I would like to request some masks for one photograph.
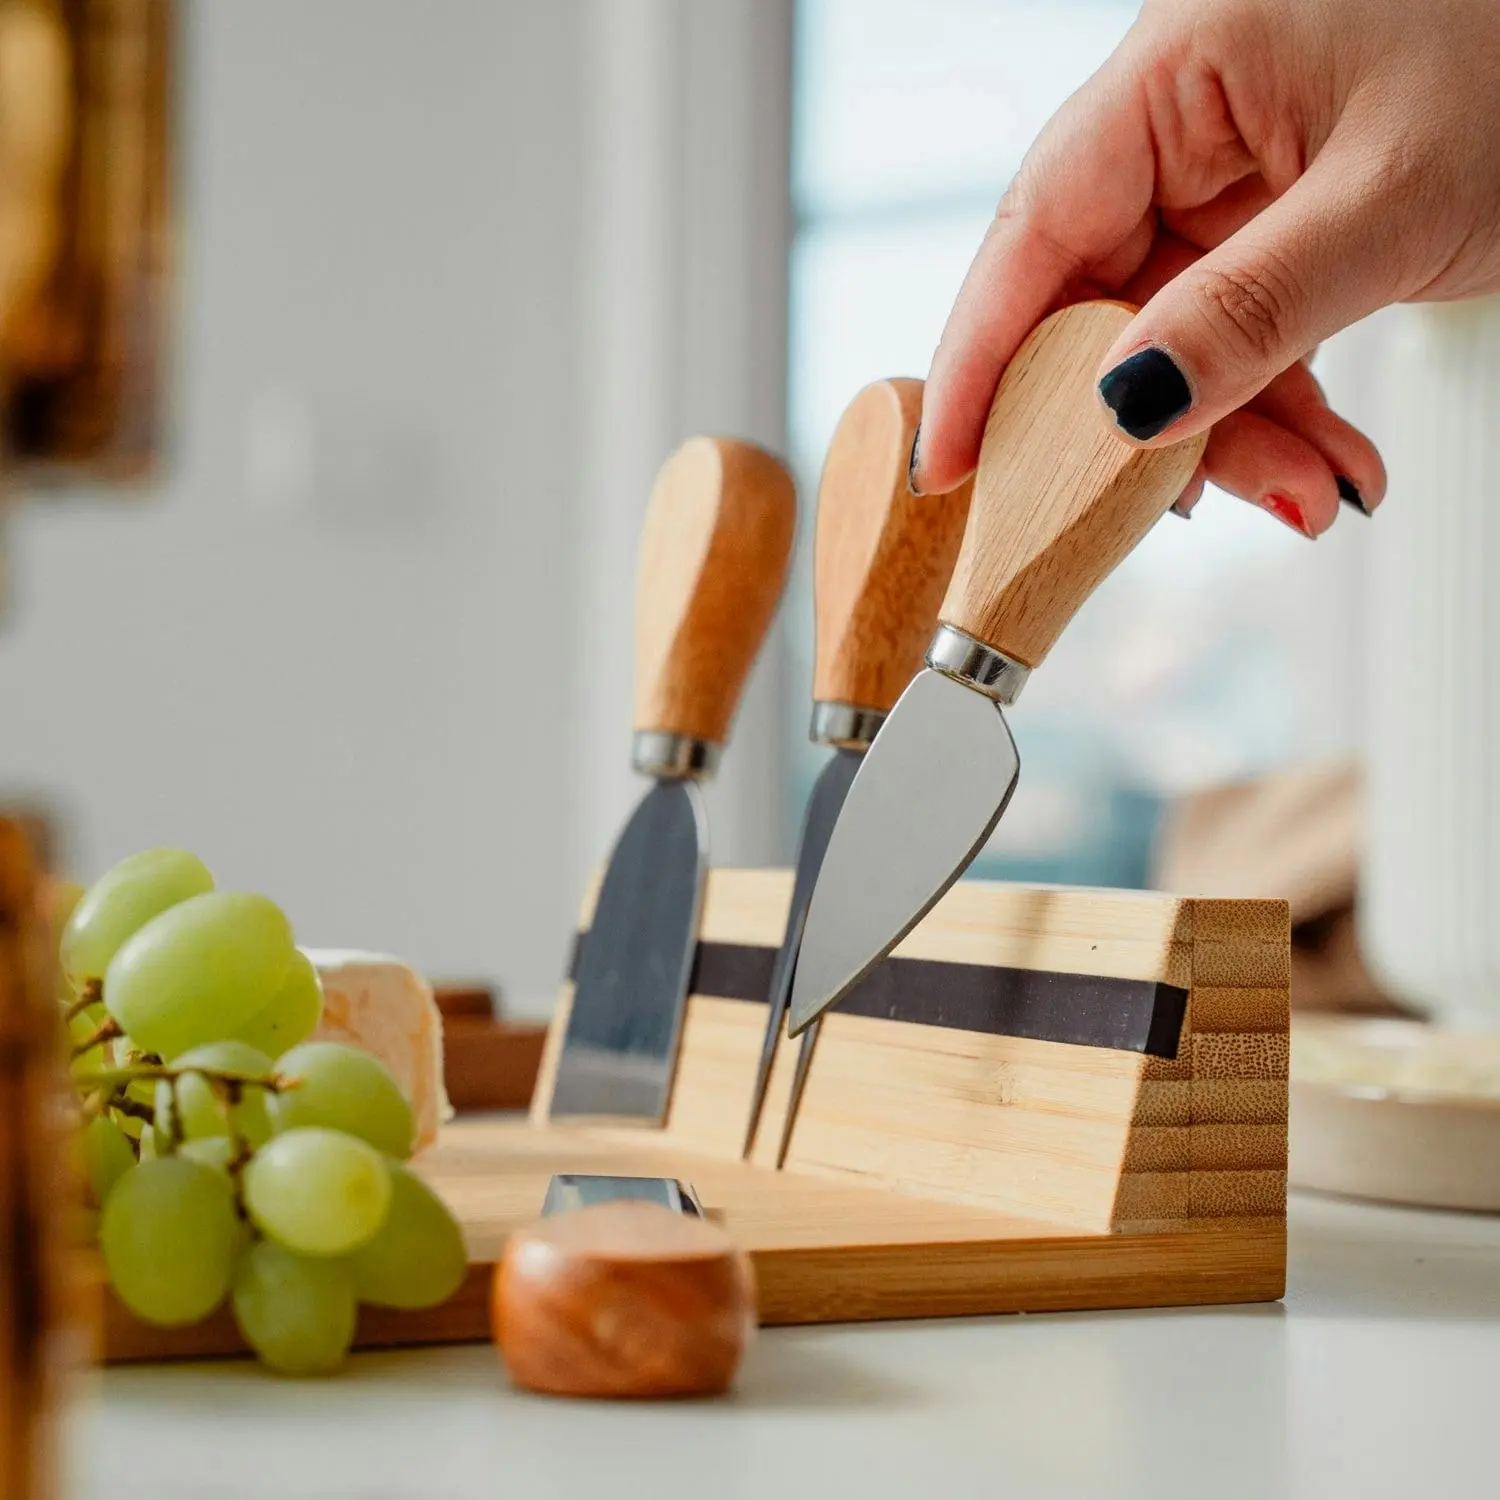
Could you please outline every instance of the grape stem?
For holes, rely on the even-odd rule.
[[[102,981],[96,977],[85,981],[82,991],[75,1000],[65,1007],[63,1014],[64,1021],[69,1023],[92,1006],[100,1002],[102,998]]]
[[[110,1098],[109,1107],[118,1113],[150,1123],[154,1123],[154,1112],[150,1106],[130,1098],[123,1091]]]
[[[243,1134],[232,1117],[227,1117],[234,1149],[226,1170],[232,1184],[235,1210],[241,1220],[249,1224],[250,1218],[244,1195],[244,1170],[253,1157],[255,1148]]]
[[[184,1138],[181,1108],[178,1084],[180,1080],[174,1079],[168,1082],[170,1101],[170,1108],[167,1121],[168,1129],[165,1133],[162,1144],[165,1154],[175,1155]],[[156,1128],[161,1129],[159,1120]]]
[[[118,1021],[111,1018],[101,1024],[94,1032],[73,1047],[70,1055],[71,1059],[75,1060],[107,1042],[124,1035],[123,1030]]]
[[[272,1093],[279,1093],[300,1087],[302,1080],[277,1074],[259,1075],[224,1069],[191,1066],[176,1067],[159,1064],[131,1065],[75,1075],[75,1083],[82,1092],[103,1088],[114,1088],[140,1081],[166,1081],[174,1083],[188,1076],[199,1076],[210,1084],[258,1087]]]

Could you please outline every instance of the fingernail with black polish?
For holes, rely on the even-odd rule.
[[[1158,348],[1148,347],[1128,357],[1105,374],[1097,386],[1101,398],[1114,414],[1118,426],[1132,438],[1142,441],[1155,437],[1189,411],[1193,403],[1191,391],[1182,372],[1171,356]]]
[[[1372,512],[1365,502],[1359,490],[1347,477],[1340,475],[1335,477],[1340,500],[1366,516],[1370,516]]]
[[[908,485],[912,494],[920,496],[922,492],[916,483],[915,474],[919,460],[920,422],[914,434],[909,458],[908,471]]]
[[[1192,515],[1191,507],[1184,506],[1180,499],[1170,507],[1171,513],[1180,518],[1186,520],[1192,520]]]

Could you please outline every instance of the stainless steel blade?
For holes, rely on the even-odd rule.
[[[820,772],[808,801],[795,868],[794,884],[783,939],[774,965],[766,1026],[743,1149],[743,1157],[750,1157],[760,1120],[772,1066],[785,1019],[807,910],[828,843],[849,789],[864,757],[863,750],[837,749]]]
[[[610,1116],[661,1124],[665,1119],[685,1004],[696,948],[702,894],[707,870],[707,827],[701,793],[693,781],[659,781],[640,802],[612,852],[589,930],[582,940],[573,1000],[550,1108],[551,1116]]]
[[[915,676],[878,734],[850,788],[825,855],[804,927],[789,1010],[791,1033],[795,1035],[852,989],[918,922],[967,867],[989,837],[1011,796],[1019,771],[1019,756],[997,702],[929,668]]]
[[[678,1179],[581,1174],[556,1174],[550,1179],[542,1210],[543,1218],[603,1203],[619,1201],[638,1201],[651,1202],[688,1216],[704,1217],[702,1206],[694,1187]]]
[[[822,1022],[819,1016],[803,1031],[783,1121],[783,1127],[775,1163],[776,1169],[781,1171],[788,1156]]]

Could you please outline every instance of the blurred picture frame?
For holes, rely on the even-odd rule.
[[[10,68],[29,96],[30,116],[9,122],[20,151],[32,152],[34,201],[21,216],[38,269],[9,316],[4,353],[3,443],[8,480],[43,493],[107,480],[115,494],[121,481],[143,481],[154,474],[163,449],[164,396],[174,192],[174,57],[178,7],[174,0],[0,0],[0,45],[14,48]]]

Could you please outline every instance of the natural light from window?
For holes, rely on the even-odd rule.
[[[804,742],[812,653],[810,566],[812,500],[823,450],[846,402],[867,381],[893,375],[924,375],[951,302],[998,199],[1044,121],[1101,63],[1129,28],[1138,7],[1123,0],[801,0],[797,31],[793,182],[798,225],[792,261],[789,430],[807,505],[792,611],[789,730],[795,737],[786,816],[795,822],[822,755]],[[1260,771],[1296,759],[1308,747],[1283,667],[1295,630],[1266,609],[1267,584],[1305,544],[1227,496],[1209,493],[1189,525],[1168,516],[1087,605],[1010,716],[1024,764],[1020,788],[999,833],[975,873],[1089,884],[1144,884],[1158,808],[1167,794]]]

